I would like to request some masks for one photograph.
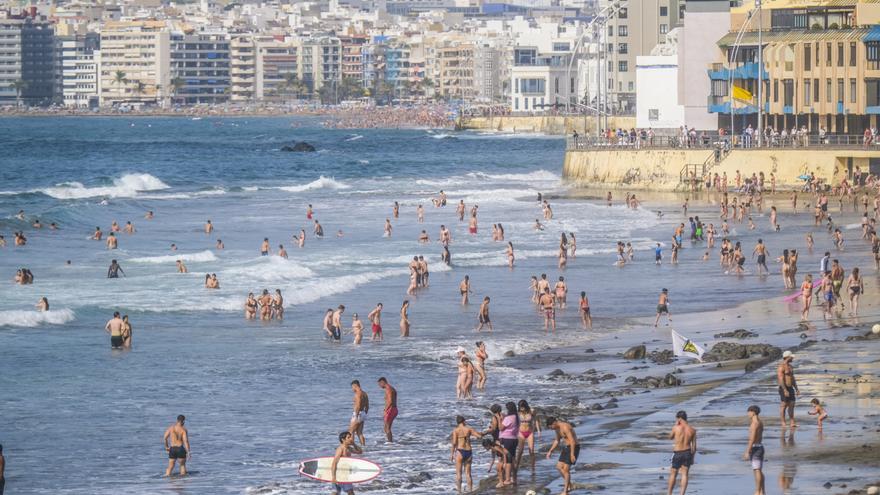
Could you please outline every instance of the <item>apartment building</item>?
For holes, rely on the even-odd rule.
[[[230,43],[230,100],[236,102],[254,101],[256,94],[256,46],[253,34],[236,34],[231,36]]]
[[[552,111],[566,107],[566,103],[577,99],[577,89],[575,73],[569,73],[568,67],[572,56],[567,43],[561,43],[556,51],[542,53],[535,46],[518,46],[513,49],[513,62],[511,68],[510,108],[515,112],[537,112]]]
[[[50,24],[36,15],[35,7],[18,16],[12,16],[7,13],[0,21],[0,103],[50,104],[55,94],[55,72],[54,68],[55,50],[54,32]]]
[[[731,8],[731,31],[717,42],[729,62],[718,61],[710,67],[710,111],[718,114],[718,126],[729,127],[731,108],[736,115],[734,124],[739,129],[748,125],[757,126],[758,100],[758,80],[763,81],[762,96],[765,113],[764,124],[779,129],[806,126],[814,133],[823,127],[827,132],[861,134],[866,127],[878,125],[880,110],[880,25],[880,9],[871,0],[819,0],[808,2],[787,0],[764,4],[762,15],[762,45],[758,43],[757,16],[748,16],[749,5]],[[747,91],[739,93],[738,99],[731,99],[730,78],[735,86]],[[763,47],[763,68],[758,67],[757,53]],[[738,32],[745,24],[743,35],[737,43]]]
[[[612,108],[617,112],[632,113],[635,107],[636,79],[636,57],[643,55],[650,55],[655,46],[664,42],[668,32],[681,24],[684,13],[684,2],[680,0],[630,0],[603,22],[599,31],[599,38],[596,40],[604,50],[605,63],[604,72],[605,85]],[[603,8],[613,3],[622,4],[616,0],[600,0],[599,7]]]
[[[343,79],[358,81],[362,86],[364,74],[362,66],[362,47],[367,43],[368,37],[361,35],[356,35],[352,36],[339,36],[342,53],[340,72]]]
[[[476,95],[476,89],[474,83],[474,64],[476,47],[472,41],[462,38],[449,38],[438,42],[434,49],[437,65],[437,76],[436,89],[438,94],[445,99],[449,100],[472,101]]]
[[[507,95],[510,79],[510,70],[507,58],[509,53],[505,47],[499,47],[496,43],[483,41],[477,43],[474,58],[474,72],[475,100],[482,103],[489,103],[503,101]]]
[[[56,37],[57,50],[56,55],[57,78],[60,82],[60,92],[62,104],[69,107],[86,108],[96,107],[99,103],[98,78],[99,36],[96,32],[83,35]]]
[[[257,100],[271,99],[282,101],[287,101],[300,98],[311,93],[311,73],[304,74],[299,68],[302,61],[300,44],[296,38],[280,36],[267,36],[255,39],[254,96]]]
[[[303,56],[300,69],[304,81],[309,84],[312,92],[318,92],[323,86],[337,84],[341,81],[342,53],[342,46],[339,38],[331,36],[318,36],[301,39]]]
[[[138,106],[152,104],[165,105],[169,101],[170,67],[170,34],[164,21],[112,21],[106,23],[101,32],[99,68],[100,106],[129,105]]]
[[[170,94],[175,104],[215,104],[228,101],[230,97],[230,41],[226,32],[208,32],[186,33],[177,32],[171,34],[171,48],[170,55],[171,71]]]

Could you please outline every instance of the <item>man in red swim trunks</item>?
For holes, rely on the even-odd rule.
[[[381,312],[383,308],[383,303],[378,303],[376,307],[368,315],[368,320],[371,322],[372,334],[371,340],[383,340],[381,322]]]
[[[394,420],[398,416],[397,401],[397,393],[395,388],[390,385],[385,377],[380,377],[378,380],[378,386],[384,390],[385,402],[383,419],[384,421],[384,429],[386,436],[388,442],[393,442],[393,436],[391,427]]]

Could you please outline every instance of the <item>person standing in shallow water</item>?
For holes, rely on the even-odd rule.
[[[179,415],[175,424],[166,429],[163,439],[165,449],[168,453],[169,461],[165,474],[166,477],[171,476],[175,464],[179,462],[179,475],[184,476],[187,474],[186,465],[187,460],[191,458],[191,450],[188,436],[188,432],[184,425],[186,419],[184,415]]]
[[[688,424],[686,411],[679,411],[676,415],[676,422],[669,435],[669,439],[673,441],[673,453],[672,464],[670,470],[668,486],[668,495],[672,495],[679,472],[681,472],[681,485],[680,494],[685,495],[688,484],[689,469],[694,462],[697,447],[696,438],[696,430]]]
[[[456,468],[456,492],[462,493],[461,486],[463,474],[467,479],[467,492],[473,491],[473,482],[471,474],[471,470],[473,457],[472,453],[471,438],[480,438],[481,436],[477,431],[467,425],[464,416],[456,416],[456,426],[451,435],[451,459],[455,462]]]
[[[750,419],[749,433],[749,437],[745,453],[743,455],[743,459],[750,461],[754,476],[755,482],[755,490],[754,495],[765,495],[765,478],[762,470],[764,461],[765,451],[762,444],[763,436],[763,423],[759,417],[760,411],[760,407],[756,405],[751,405],[748,409],[748,415]]]
[[[786,427],[786,412],[788,412],[790,426],[793,428],[799,426],[795,423],[794,414],[796,395],[799,395],[799,390],[793,372],[792,362],[795,356],[790,350],[783,353],[783,358],[777,369],[777,375],[778,389],[781,402],[780,409],[780,416],[782,429]]]

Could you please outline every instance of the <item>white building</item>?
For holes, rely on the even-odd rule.
[[[123,105],[165,104],[170,94],[168,90],[170,81],[170,35],[163,21],[121,21],[106,23],[101,33],[100,68],[100,106]]]
[[[61,76],[61,91],[62,101],[65,106],[84,108],[98,106],[98,66],[96,58],[99,54],[97,50],[99,40],[97,34],[91,33],[85,36],[72,36],[55,38],[59,48],[59,52]]]
[[[528,112],[532,113],[564,109],[567,103],[577,99],[577,89],[574,74],[569,74],[568,67],[571,55],[567,52],[540,53],[536,47],[517,46],[513,49],[514,56],[511,68],[511,80],[510,103],[512,112]]]
[[[678,55],[640,56],[636,58],[636,127],[641,128],[666,129],[677,129],[684,124],[684,107],[678,103],[676,96],[678,92]]]
[[[717,41],[730,32],[730,3],[726,0],[692,0],[687,2],[687,15],[683,26],[678,33],[679,46],[678,50],[679,66],[678,100],[684,107],[684,119],[688,126],[701,130],[716,130],[718,122],[717,115],[708,112],[707,95],[712,94],[706,72],[711,63],[725,59],[726,55],[718,48]]]

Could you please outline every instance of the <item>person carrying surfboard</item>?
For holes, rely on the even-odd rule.
[[[344,492],[348,495],[354,495],[353,483],[337,483],[337,467],[341,458],[346,457],[353,453],[358,454],[362,454],[361,448],[355,445],[353,436],[349,431],[345,431],[339,434],[339,440],[340,444],[337,448],[331,466],[331,480],[336,494],[340,495]]]

